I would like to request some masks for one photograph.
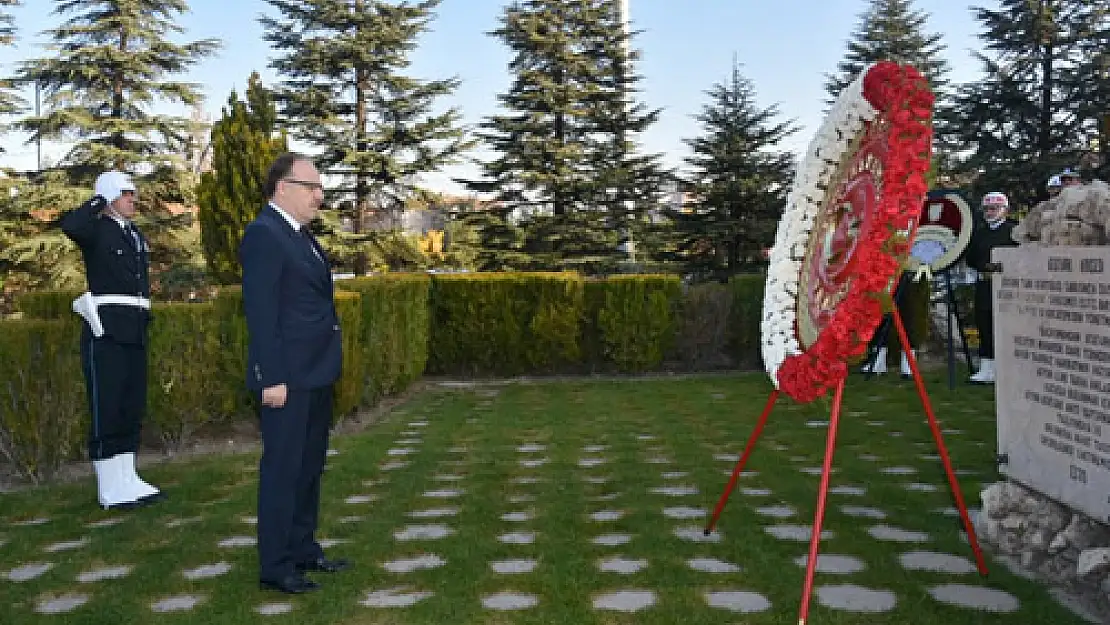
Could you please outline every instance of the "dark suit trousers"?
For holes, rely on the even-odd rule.
[[[293,572],[295,564],[314,561],[324,555],[314,536],[318,522],[321,476],[325,461],[332,415],[332,385],[316,389],[288,391],[286,402],[282,408],[261,407],[261,425],[263,452],[260,464],[257,529],[261,580],[279,580]]]
[[[91,416],[88,444],[88,453],[91,460],[107,459],[121,453],[137,451],[140,442],[141,424],[145,412],[147,385],[147,353],[144,345],[119,343],[109,337],[94,338],[86,327],[81,340],[81,358]]]

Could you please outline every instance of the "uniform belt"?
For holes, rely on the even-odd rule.
[[[105,305],[125,305],[143,308],[149,310],[151,305],[149,298],[138,296],[109,294],[101,295],[92,294],[92,299],[98,306]]]

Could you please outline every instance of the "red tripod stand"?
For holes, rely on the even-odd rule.
[[[980,575],[987,576],[987,567],[973,527],[936,418],[929,399],[898,310],[894,306],[891,316],[910,366],[915,384],[941,459],[975,558]],[[827,494],[845,383],[842,379],[836,388],[829,422],[825,453],[818,494],[817,507],[811,536],[798,624],[805,625],[807,619],[826,504]],[[711,533],[759,437],[779,396],[779,390],[775,389],[771,393],[759,419],[705,529],[706,536]]]

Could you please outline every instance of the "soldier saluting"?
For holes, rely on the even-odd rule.
[[[160,490],[141,479],[135,471],[135,457],[140,441],[141,422],[145,414],[147,382],[147,329],[150,318],[149,247],[131,221],[137,210],[137,191],[129,176],[117,170],[100,174],[95,183],[95,196],[60,218],[63,232],[80,247],[84,261],[88,291],[74,302],[74,309],[84,320],[80,350],[91,416],[88,444],[88,453],[96,472],[99,504],[105,508],[130,507],[160,498]]]
[[[987,267],[991,262],[991,251],[997,247],[1012,247],[1017,245],[1012,234],[1017,222],[1008,218],[1009,204],[1007,196],[1000,192],[988,192],[982,199],[982,222],[977,224],[972,234],[966,253],[967,265],[978,272],[974,295],[975,322],[978,330],[980,345],[979,349],[980,361],[979,371],[969,378],[971,382],[981,384],[993,384],[995,380],[991,270]]]

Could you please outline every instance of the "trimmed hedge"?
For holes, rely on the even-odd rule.
[[[72,302],[84,291],[72,290],[51,290],[22,293],[15,298],[15,309],[23,314],[25,318],[46,320],[75,319],[76,317],[72,310]]]

